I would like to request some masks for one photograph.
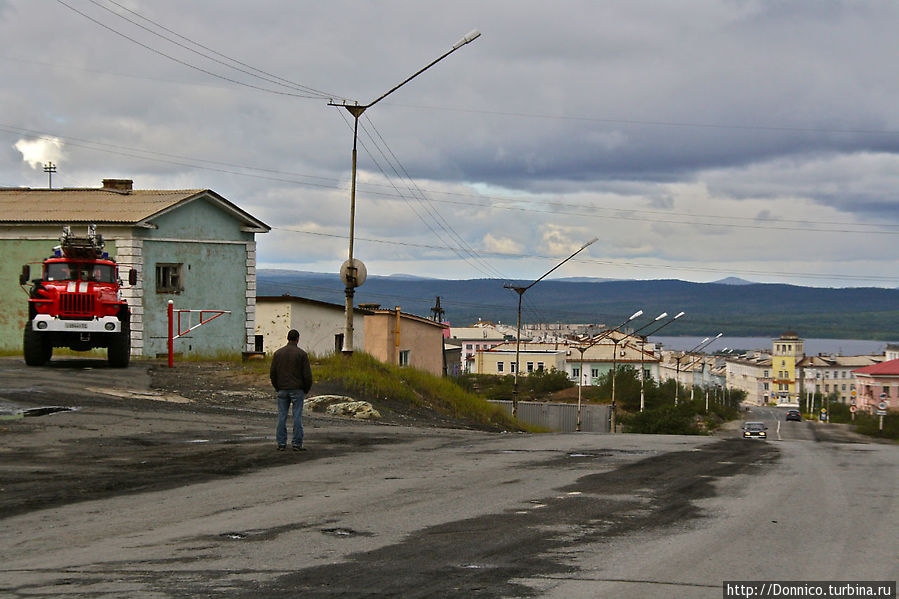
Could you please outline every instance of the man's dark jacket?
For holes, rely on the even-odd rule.
[[[290,343],[277,350],[273,356],[270,371],[271,382],[276,390],[302,389],[306,394],[310,390],[313,382],[310,363],[307,353],[296,344]]]

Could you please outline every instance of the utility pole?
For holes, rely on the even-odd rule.
[[[354,330],[353,307],[355,288],[361,285],[362,281],[358,275],[362,263],[354,257],[356,190],[357,151],[358,127],[359,118],[364,112],[407,83],[460,48],[477,39],[481,34],[477,30],[473,30],[453,45],[452,48],[374,100],[364,105],[330,101],[328,105],[334,107],[341,107],[346,109],[354,118],[350,202],[349,237],[349,256],[342,269],[347,273],[344,278],[345,288],[345,323],[343,347],[343,355],[351,355],[354,350],[354,341],[353,336]]]
[[[57,172],[57,168],[55,164],[51,162],[49,162],[43,166],[43,171],[48,174],[48,189],[52,189],[52,174]]]
[[[518,295],[518,309],[515,358],[512,399],[512,415],[513,419],[517,418],[518,410],[518,381],[520,354],[521,322],[522,302],[522,297],[525,292],[556,270],[573,258],[579,253],[599,239],[594,237],[573,253],[537,279],[527,285],[519,285],[505,284],[504,287],[515,291]]]
[[[440,301],[440,296],[437,296],[435,305],[431,310],[431,316],[433,321],[439,323],[443,323],[444,319],[445,311],[441,306]],[[442,349],[441,353],[442,357],[442,367],[443,377],[447,376],[447,366],[445,348],[445,341],[446,337],[441,330],[441,339]]]

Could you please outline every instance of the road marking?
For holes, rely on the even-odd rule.
[[[781,421],[779,420],[777,420],[777,430],[776,428],[777,436],[779,441],[782,440],[780,431],[781,427]]]

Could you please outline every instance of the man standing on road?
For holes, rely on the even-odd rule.
[[[270,371],[270,379],[277,392],[278,406],[278,417],[276,435],[278,451],[286,450],[287,438],[286,422],[289,409],[293,411],[292,447],[294,451],[304,451],[303,440],[302,411],[305,397],[312,385],[311,365],[307,353],[298,346],[299,334],[297,330],[291,329],[287,335],[288,344],[277,350],[273,356]]]

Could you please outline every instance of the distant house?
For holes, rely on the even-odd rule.
[[[468,371],[475,355],[478,351],[489,349],[508,340],[506,335],[489,324],[469,327],[450,327],[447,340],[449,344],[457,345],[461,347],[460,366],[463,370]]]
[[[104,179],[102,188],[70,188],[54,189],[0,188],[0,301],[0,349],[9,351],[21,348],[23,328],[27,322],[26,296],[15,282],[23,264],[37,264],[52,253],[66,224],[77,234],[84,234],[88,225],[95,224],[106,241],[106,249],[124,270],[135,268],[139,274],[136,286],[125,286],[122,292],[131,309],[132,356],[154,356],[167,352],[167,302],[172,299],[176,308],[227,310],[231,312],[176,341],[175,351],[185,354],[235,353],[253,349],[255,330],[256,261],[256,234],[268,232],[271,228],[212,190],[136,190],[128,179]]]
[[[587,386],[598,384],[601,377],[612,371],[614,365],[632,367],[639,373],[642,367],[644,376],[659,379],[659,358],[651,351],[652,343],[642,348],[639,340],[617,332],[593,345],[583,345],[584,351],[578,350],[578,344],[571,342],[524,342],[520,344],[518,364],[523,375],[542,370],[549,371],[553,369],[566,373],[571,380]],[[516,343],[506,342],[476,354],[472,371],[481,374],[507,375],[516,373]]]
[[[860,368],[853,371],[858,382],[859,390],[857,405],[860,410],[871,412],[875,411],[881,403],[885,404],[887,409],[894,410],[899,409],[899,358]]]
[[[817,355],[805,357],[796,365],[802,375],[800,379],[803,397],[807,398],[817,393],[827,396],[835,394],[841,403],[849,404],[858,396],[857,381],[853,371],[859,368],[872,365],[883,361],[883,357],[870,355],[866,356]]]
[[[328,355],[342,350],[345,327],[345,306],[316,300],[288,295],[280,296],[259,296],[256,301],[256,325],[255,350],[270,354],[285,344],[287,332],[291,329],[296,329],[300,334],[300,346],[310,353],[320,356]],[[364,339],[365,323],[364,316],[372,314],[370,310],[354,308],[354,337]]]
[[[746,354],[726,358],[726,384],[729,389],[742,390],[745,394],[745,403],[757,405],[762,405],[774,401],[772,370],[772,356],[767,352],[756,351]]]
[[[445,325],[422,317],[404,313],[398,307],[393,310],[376,308],[364,317],[364,345],[365,351],[384,363],[412,367],[440,376],[444,373],[444,351],[443,346]]]

